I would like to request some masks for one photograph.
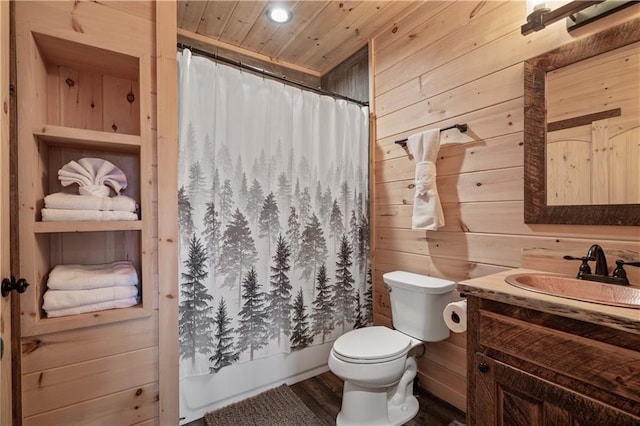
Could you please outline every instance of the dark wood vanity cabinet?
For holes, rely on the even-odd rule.
[[[570,318],[468,295],[468,402],[467,425],[640,425],[640,335],[637,330],[637,324],[618,323],[616,328],[575,319]]]

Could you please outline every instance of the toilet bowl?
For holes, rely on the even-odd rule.
[[[445,306],[454,299],[455,282],[400,271],[384,274],[384,281],[389,286],[392,308],[393,323],[397,330],[381,326],[368,327],[354,330],[344,334],[335,341],[329,356],[328,364],[331,371],[345,382],[341,410],[336,419],[337,426],[356,426],[401,425],[412,419],[419,410],[418,402],[413,393],[413,381],[417,372],[416,361],[408,352],[427,341],[440,341],[450,336],[441,314]]]
[[[336,420],[337,426],[366,425],[401,425],[415,416],[419,408],[417,400],[412,394],[414,378],[417,370],[414,358],[407,355],[409,351],[423,342],[386,327],[377,326],[354,330],[343,335],[335,341],[329,357],[329,367],[335,375],[345,381],[343,394],[342,409]]]

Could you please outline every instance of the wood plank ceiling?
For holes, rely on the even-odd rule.
[[[222,42],[263,55],[284,66],[291,65],[308,70],[314,75],[323,75],[367,44],[370,37],[381,30],[390,27],[397,20],[417,7],[421,2],[403,1],[321,1],[317,0],[283,1],[188,1],[180,0],[178,4],[178,27],[183,34],[195,33],[213,40]],[[276,4],[286,5],[294,14],[291,22],[280,25],[270,22],[266,16],[267,9]]]

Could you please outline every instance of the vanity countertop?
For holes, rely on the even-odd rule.
[[[504,278],[513,274],[546,273],[542,271],[526,269],[514,269],[486,276],[463,281],[458,284],[458,291],[478,297],[515,305],[550,313],[635,333],[640,334],[640,309],[618,307],[564,298],[518,288],[506,282]]]

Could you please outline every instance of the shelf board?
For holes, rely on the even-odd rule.
[[[125,152],[140,152],[141,138],[139,135],[132,135],[65,127],[50,125],[45,125],[34,131],[32,134],[40,140],[52,145],[81,147],[99,149],[115,150]]]
[[[51,333],[105,324],[152,316],[152,311],[151,307],[145,307],[142,302],[137,305],[126,308],[113,309],[52,318],[43,317],[38,319],[33,326],[26,330],[21,330],[21,335],[25,337],[42,334]]]
[[[57,222],[53,221],[47,222],[34,222],[34,233],[61,233],[84,232],[98,232],[121,231],[138,231],[142,230],[142,220],[135,221],[73,221]]]

